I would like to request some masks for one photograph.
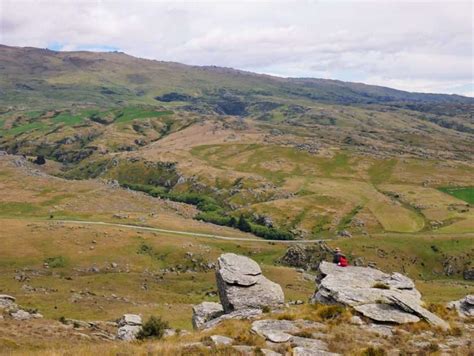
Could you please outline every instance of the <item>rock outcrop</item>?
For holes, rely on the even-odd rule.
[[[221,302],[225,312],[229,313],[237,310],[259,308],[266,306],[280,305],[284,303],[284,295],[281,286],[269,280],[263,275],[260,267],[256,262],[249,258],[231,253],[227,253],[219,256],[216,273],[216,277],[219,295]]]
[[[197,329],[201,328],[205,323],[220,316],[224,314],[224,310],[221,304],[213,302],[203,302],[203,303],[193,306],[193,310],[192,323],[194,328]]]
[[[448,303],[447,307],[451,309],[455,309],[462,318],[474,317],[474,295],[467,295],[467,296],[459,300]]]
[[[126,341],[130,341],[135,340],[138,334],[142,327],[142,319],[139,315],[131,314],[124,314],[118,323],[119,327],[117,333],[117,339]]]
[[[422,307],[421,295],[417,290],[412,280],[400,273],[387,274],[374,268],[358,267],[340,267],[332,263],[322,262],[319,267],[321,275],[317,291],[312,298],[312,302],[317,302],[325,304],[340,304],[350,306],[363,315],[375,321],[401,324],[415,322],[423,319],[434,325],[446,329],[450,327],[447,323],[432,313]]]
[[[228,319],[246,319],[253,318],[262,314],[262,308],[265,307],[281,305],[284,303],[284,296],[282,288],[277,284],[269,280],[263,275],[260,267],[256,262],[249,258],[231,253],[220,255],[216,268],[216,280],[221,304],[210,302],[204,302],[193,307],[193,314],[192,321],[194,329],[209,329]]]

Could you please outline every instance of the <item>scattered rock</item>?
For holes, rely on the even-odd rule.
[[[233,341],[234,341],[233,339],[225,336],[217,335],[213,335],[209,337],[212,340],[213,344],[217,346],[226,345],[232,345]]]
[[[224,314],[224,310],[221,304],[213,302],[203,302],[203,303],[193,306],[193,311],[192,322],[194,329],[198,329],[207,322],[220,316]]]
[[[278,332],[290,334],[291,333],[295,333],[300,330],[293,321],[285,320],[257,320],[252,323],[251,330],[261,336],[267,338],[268,333],[274,333]]]
[[[142,325],[142,320],[139,315],[131,314],[124,314],[118,323],[119,327],[117,333],[117,339],[126,341],[130,341],[135,340],[137,335],[141,329]]]
[[[9,295],[1,294],[0,295],[0,307],[3,308],[7,308],[15,305],[16,298]]]
[[[463,274],[463,278],[466,280],[474,280],[474,268],[472,268],[464,270]]]
[[[358,316],[352,316],[349,321],[352,325],[363,325],[365,324],[363,320]]]
[[[246,356],[252,356],[256,353],[254,353],[255,348],[253,346],[241,345],[236,345],[232,348],[239,352],[239,355]]]
[[[328,352],[326,351],[308,348],[302,347],[297,347],[293,348],[293,356],[336,356],[340,355],[340,354]]]
[[[222,321],[232,319],[248,319],[260,316],[262,314],[262,310],[260,309],[242,309],[244,310],[239,310],[226,314],[224,314],[214,319],[212,319],[207,322],[200,327],[200,329],[209,329],[214,327],[221,323]]]
[[[28,312],[20,309],[14,312],[11,312],[10,315],[14,320],[27,320],[32,319],[32,315]]]
[[[317,350],[326,351],[328,347],[327,343],[321,340],[311,339],[312,338],[299,337],[295,336],[291,338],[291,345],[294,347],[302,347],[310,349]]]
[[[262,355],[267,356],[282,356],[282,354],[269,349],[265,349],[265,348],[260,350]]]
[[[265,306],[280,305],[284,303],[284,296],[282,288],[277,284],[269,280],[263,276],[260,267],[256,262],[249,258],[231,253],[227,253],[220,256],[218,260],[216,275],[219,296],[224,309],[227,313],[232,311],[253,308],[260,308]]]
[[[347,230],[343,230],[338,232],[338,236],[342,237],[351,238],[352,236],[352,234]]]
[[[461,317],[474,317],[474,295],[467,295],[467,296],[459,300],[448,303],[448,308],[452,309],[456,309],[458,313]]]

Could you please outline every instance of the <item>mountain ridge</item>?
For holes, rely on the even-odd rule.
[[[430,104],[454,106],[474,105],[474,98],[451,94],[421,93],[413,93],[387,87],[329,79],[313,78],[287,78],[255,73],[232,68],[213,66],[199,66],[134,57],[122,52],[104,52],[76,51],[66,52],[30,47],[14,47],[2,45],[0,49],[0,72],[3,78],[0,83],[3,89],[0,95],[6,105],[15,105],[15,96],[24,97],[27,90],[29,99],[37,95],[60,102],[54,91],[59,89],[71,95],[70,101],[82,101],[86,96],[77,89],[82,88],[91,94],[98,86],[105,86],[107,98],[99,98],[94,94],[94,102],[99,103],[103,102],[111,104],[118,100],[136,100],[149,103],[154,96],[165,93],[168,88],[174,88],[188,94],[201,94],[206,91],[224,89],[230,91],[240,91],[240,94],[270,96],[278,98],[287,97],[312,101],[346,105],[361,105],[386,104],[390,106],[406,107],[408,102],[412,104]],[[91,73],[95,73],[97,77],[91,77]],[[42,90],[44,94],[34,93]],[[136,89],[134,93],[130,88]]]

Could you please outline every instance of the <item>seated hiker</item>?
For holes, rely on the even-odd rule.
[[[336,263],[338,266],[345,267],[349,264],[348,263],[346,256],[343,254],[342,253],[340,248],[338,246],[335,250],[334,256],[333,259],[333,263]]]

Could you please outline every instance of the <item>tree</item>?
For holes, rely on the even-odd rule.
[[[229,226],[232,227],[236,227],[237,225],[237,219],[236,221],[235,217],[231,216],[233,217],[230,217],[229,222]]]
[[[247,220],[242,216],[244,215],[240,215],[237,225],[237,228],[242,231],[245,232],[251,232],[251,227]]]

